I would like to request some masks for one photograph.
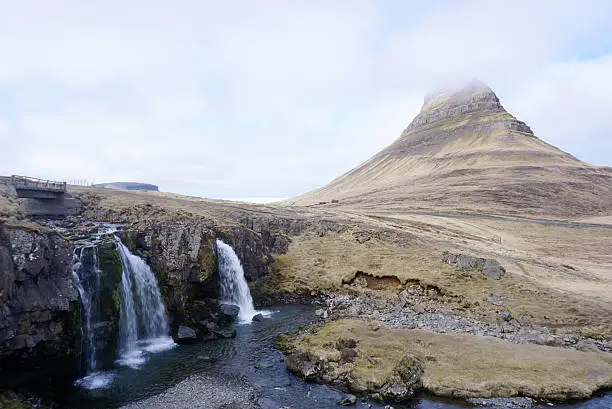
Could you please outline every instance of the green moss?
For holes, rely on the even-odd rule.
[[[204,281],[208,280],[214,273],[217,265],[217,256],[212,245],[208,246],[206,242],[202,241],[199,252],[200,256],[200,271],[199,275],[201,280]]]
[[[98,246],[99,267],[103,273],[100,291],[100,312],[104,320],[113,321],[118,320],[120,307],[118,290],[122,279],[123,270],[121,264],[120,257],[114,242],[104,242]]]
[[[126,232],[122,235],[121,239],[124,245],[132,251],[135,249],[136,238],[135,237],[135,233],[131,231],[124,231]]]
[[[115,309],[118,311],[120,310],[120,304],[119,291],[118,289],[113,292],[112,297]]]

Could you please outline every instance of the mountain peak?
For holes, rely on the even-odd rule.
[[[293,199],[291,203],[309,205],[334,199],[349,206],[363,206],[369,210],[376,207],[390,213],[405,211],[406,208],[471,213],[478,209],[488,213],[517,215],[565,217],[588,215],[609,214],[612,209],[612,168],[601,169],[584,163],[567,153],[537,138],[528,126],[506,111],[491,88],[479,81],[473,81],[461,87],[439,90],[427,96],[420,113],[394,142],[357,167],[335,179],[327,186]]]
[[[445,88],[439,89],[426,95],[421,111],[409,126],[407,130],[409,130],[443,120],[457,117],[461,115],[477,112],[491,111],[498,112],[506,112],[500,102],[498,98],[491,88],[481,81],[477,80],[473,80],[468,83],[458,87]]]

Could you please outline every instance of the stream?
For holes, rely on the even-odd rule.
[[[273,347],[277,334],[294,330],[311,322],[315,318],[313,306],[280,306],[270,308],[274,313],[263,321],[237,326],[237,337],[180,346],[146,356],[147,362],[138,369],[120,365],[106,374],[111,380],[106,388],[89,390],[74,385],[57,393],[56,399],[62,408],[77,409],[91,409],[114,408],[158,394],[175,385],[193,374],[203,374],[212,375],[220,373],[243,376],[257,391],[259,405],[264,409],[276,409],[286,406],[296,409],[324,409],[341,407],[337,403],[344,396],[342,392],[328,386],[305,382],[286,371],[282,353]],[[429,396],[420,396],[402,405],[393,404],[394,408],[444,409],[472,407],[464,402],[433,398]],[[553,406],[557,408],[612,409],[612,394],[607,394],[587,401]],[[358,401],[354,407],[383,409],[385,404]]]

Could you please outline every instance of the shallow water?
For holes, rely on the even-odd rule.
[[[314,319],[314,308],[307,306],[283,306],[270,309],[275,313],[263,321],[239,326],[236,338],[181,346],[156,353],[145,353],[146,362],[138,368],[119,366],[112,371],[98,374],[101,383],[108,381],[106,388],[90,390],[77,386],[58,394],[62,407],[77,409],[113,408],[160,393],[195,373],[225,373],[242,375],[258,390],[260,397],[259,404],[265,409],[277,409],[283,406],[290,406],[294,409],[323,409],[338,408],[337,402],[342,398],[343,393],[325,385],[307,383],[287,372],[282,361],[283,355],[273,347],[277,334],[294,330]],[[392,405],[396,408],[445,409],[470,407],[462,402],[434,399],[425,396],[416,398],[404,405]],[[554,405],[558,408],[612,409],[612,394],[587,401],[564,405]],[[366,408],[370,404],[381,409],[385,406],[372,402],[358,402],[355,408]]]

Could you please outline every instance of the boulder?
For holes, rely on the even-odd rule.
[[[255,322],[260,322],[264,320],[264,317],[260,312],[252,317],[252,321]]]
[[[219,338],[232,338],[236,336],[236,329],[230,326],[221,326],[217,323],[213,321],[209,320],[203,320],[198,323],[198,327],[205,335],[203,340],[211,340]]]
[[[505,268],[496,260],[480,258],[461,254],[453,254],[445,250],[442,255],[442,260],[447,263],[455,266],[461,270],[474,270],[479,271],[488,278],[493,279],[500,279],[506,272]]]
[[[220,304],[218,310],[218,318],[219,322],[226,323],[232,322],[236,320],[240,311],[240,307],[236,305],[230,304]]]
[[[486,259],[483,266],[482,270],[482,274],[484,274],[487,278],[499,280],[503,276],[504,276],[506,272],[504,267],[502,267],[498,261],[490,259]]]
[[[176,337],[175,336],[174,341],[178,344],[194,344],[197,340],[197,336],[195,330],[189,327],[185,326],[179,326]]]
[[[391,381],[381,388],[380,395],[384,400],[400,402],[414,395],[415,392],[421,388],[422,384],[422,380],[421,379],[424,372],[422,364],[417,360],[408,356],[402,359],[396,366],[394,372],[394,376]]]
[[[285,363],[288,370],[307,380],[317,380],[323,372],[324,363],[315,355],[309,352],[298,350],[287,356]]]

